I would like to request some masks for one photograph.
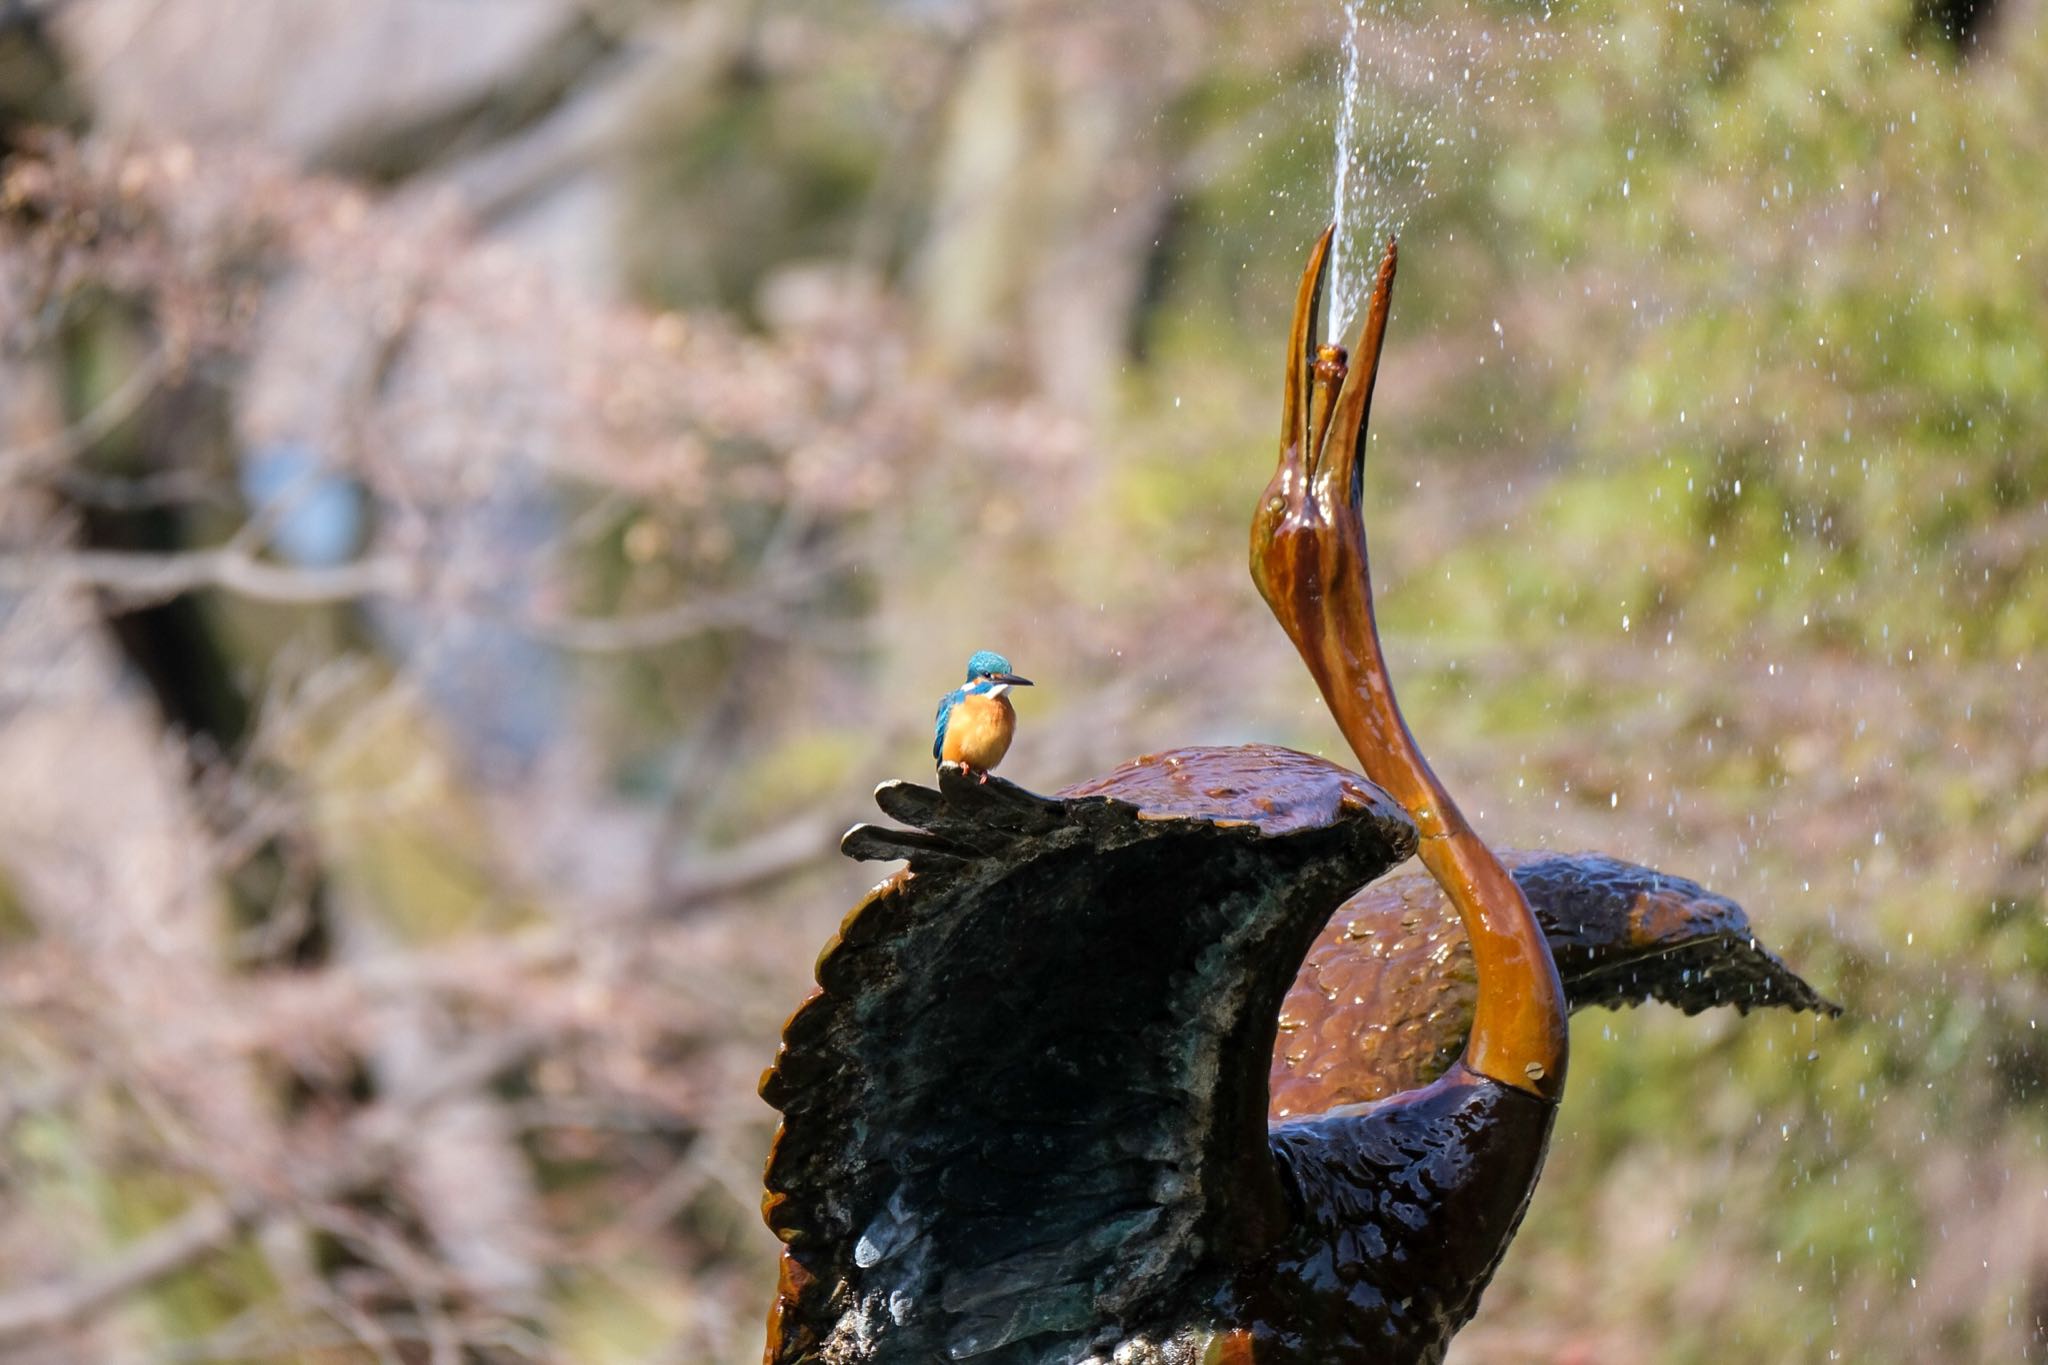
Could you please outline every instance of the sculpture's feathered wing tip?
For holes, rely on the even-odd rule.
[[[1377,1099],[1430,1082],[1452,1064],[1465,1044],[1477,993],[1465,932],[1438,885],[1424,873],[1390,876],[1358,892],[1337,910],[1309,954],[1285,1003],[1270,1077],[1272,1114],[1279,1118]],[[1571,1008],[1621,1007],[1655,1000],[1692,1014],[1717,1006],[1778,1008],[1833,1016],[1842,1012],[1759,941],[1742,906],[1689,880],[1603,855],[1504,850],[1500,854],[1545,930]]]

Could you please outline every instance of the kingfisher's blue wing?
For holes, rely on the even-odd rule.
[[[935,716],[933,746],[932,750],[934,761],[940,761],[942,757],[944,740],[951,711],[963,694],[962,689],[957,689],[941,698]]]

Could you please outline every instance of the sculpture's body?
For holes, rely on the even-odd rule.
[[[1293,330],[1281,464],[1253,526],[1253,576],[1298,646],[1374,787],[1325,762],[1273,747],[1185,751],[1141,760],[1052,800],[943,768],[937,790],[892,783],[876,793],[884,811],[913,829],[856,828],[844,845],[853,856],[910,860],[853,912],[818,964],[819,990],[792,1019],[762,1093],[786,1115],[768,1173],[768,1222],[787,1245],[768,1362],[971,1362],[987,1365],[1297,1365],[1434,1360],[1475,1308],[1539,1176],[1564,1069],[1566,1007],[1662,998],[1692,1010],[1715,1003],[1825,1005],[1749,937],[1740,909],[1688,883],[1599,857],[1517,857],[1515,875],[1476,838],[1406,732],[1378,651],[1357,502],[1366,410],[1391,291],[1392,250],[1383,264],[1356,370],[1333,347],[1311,352],[1327,235],[1306,276]],[[1399,879],[1347,897],[1414,852],[1434,880]]]

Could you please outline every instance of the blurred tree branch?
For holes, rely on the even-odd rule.
[[[270,563],[247,551],[230,547],[217,550],[157,554],[79,551],[63,553],[0,557],[0,591],[22,591],[37,585],[91,589],[107,593],[122,610],[159,603],[199,590],[218,589],[263,602],[301,606],[358,600],[370,596],[403,596],[417,589],[418,575],[413,565],[396,558],[377,558],[325,569]]]
[[[449,1097],[467,1094],[529,1058],[542,1041],[533,1034],[515,1034],[477,1042],[438,1062],[435,1071],[401,1101],[382,1101],[352,1118],[324,1158],[292,1161],[288,1170],[273,1173],[281,1188],[272,1191],[245,1189],[200,1202],[128,1246],[107,1263],[69,1280],[0,1293],[0,1345],[80,1324],[93,1315],[220,1250],[263,1217],[288,1216],[293,1209],[334,1201],[382,1178],[416,1133],[416,1125]]]

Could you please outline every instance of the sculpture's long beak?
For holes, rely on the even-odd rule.
[[[1289,338],[1288,358],[1285,370],[1282,461],[1307,461],[1313,456],[1307,439],[1312,424],[1311,405],[1314,397],[1310,381],[1317,357],[1317,338],[1321,323],[1321,308],[1329,255],[1335,232],[1334,223],[1322,232],[1313,246],[1300,283]]]
[[[1318,342],[1329,255],[1335,232],[1334,224],[1320,235],[1312,250],[1300,284],[1290,335],[1285,384],[1282,453],[1283,465],[1297,465],[1303,475],[1355,504],[1358,497],[1369,408],[1386,331],[1397,258],[1396,241],[1389,237],[1376,275],[1355,364],[1342,345]]]

